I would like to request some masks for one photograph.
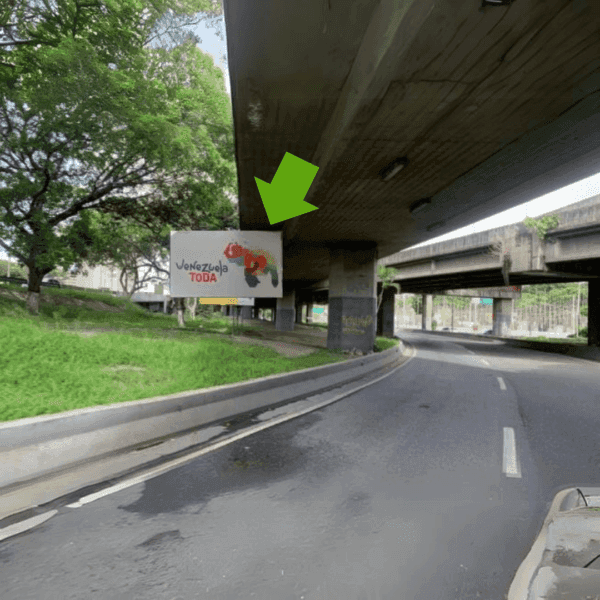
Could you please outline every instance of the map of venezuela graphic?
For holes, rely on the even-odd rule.
[[[244,268],[244,273],[246,282],[250,288],[255,288],[260,282],[260,278],[270,275],[273,287],[277,287],[279,281],[276,263],[271,254],[262,250],[248,249],[238,244],[229,243],[224,251],[224,255],[227,257],[228,261]]]

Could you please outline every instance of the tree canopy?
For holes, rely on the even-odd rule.
[[[42,277],[58,265],[66,269],[82,259],[99,257],[99,219],[94,220],[91,210],[120,218],[122,223],[136,215],[138,222],[163,235],[165,223],[175,227],[205,225],[205,229],[236,221],[230,197],[237,192],[236,186],[231,109],[222,74],[211,58],[195,47],[197,39],[190,31],[181,31],[181,24],[203,10],[205,17],[215,17],[223,10],[216,0],[43,0],[15,0],[0,15],[0,230],[0,246],[29,268],[29,292],[39,293]],[[171,33],[173,48],[149,47],[153,41]],[[29,307],[37,313],[37,297]]]

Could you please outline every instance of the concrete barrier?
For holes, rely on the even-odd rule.
[[[275,375],[247,382],[110,405],[74,410],[63,413],[23,419],[0,424],[0,490],[4,491],[40,477],[82,464],[89,460],[118,454],[166,436],[179,434],[217,421],[251,412],[261,408],[293,401],[363,377],[395,362],[401,357],[404,348],[401,343],[394,348],[343,362],[284,374]]]

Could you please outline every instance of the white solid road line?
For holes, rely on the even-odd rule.
[[[481,358],[479,360],[484,364],[487,366],[491,366],[490,365],[485,359]],[[469,353],[475,355],[477,355],[477,353],[467,348],[463,348]]]
[[[30,529],[46,521],[59,512],[56,510],[52,510],[50,511],[11,525],[0,530],[0,541],[12,537]]]
[[[497,377],[498,380],[500,385],[501,390],[505,390],[507,389],[502,377]]]
[[[503,471],[507,477],[521,478],[520,468],[518,464],[517,457],[514,428],[508,427],[504,427],[503,465]]]

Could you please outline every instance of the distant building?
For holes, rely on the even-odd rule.
[[[120,269],[100,265],[93,267],[84,264],[80,270],[72,269],[66,272],[59,268],[53,278],[57,279],[63,286],[88,290],[107,291],[120,295],[124,293],[120,281]],[[146,282],[144,286],[135,292],[130,300],[154,312],[167,312],[167,306],[170,299],[170,293],[168,283],[157,283]],[[148,269],[142,269],[140,273],[141,279],[147,273]]]

